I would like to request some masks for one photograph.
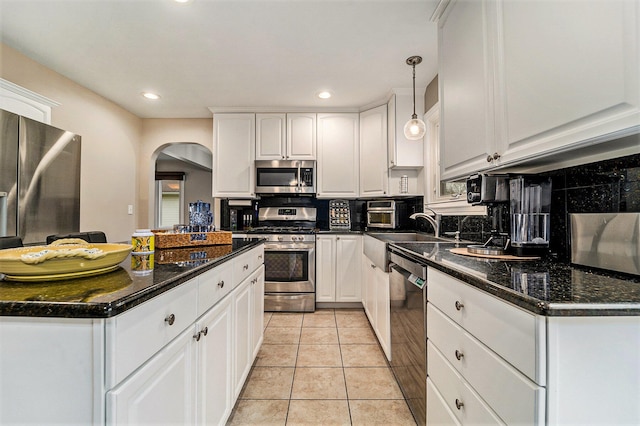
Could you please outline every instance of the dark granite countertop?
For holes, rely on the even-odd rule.
[[[116,270],[105,274],[89,277],[47,282],[22,282],[0,281],[0,316],[66,317],[71,318],[107,318],[118,314],[181,284],[214,267],[263,243],[262,239],[246,238],[234,238],[231,245],[205,246],[181,249],[168,249],[156,250],[154,254],[154,266],[152,271],[140,273],[132,270],[131,254]]]
[[[640,277],[597,271],[543,259],[535,261],[500,261],[477,258],[452,253],[450,249],[457,246],[466,247],[453,242],[443,243],[399,243],[389,244],[390,250],[399,251],[420,260],[426,261],[427,265],[433,267],[489,293],[523,308],[533,313],[548,316],[640,316]]]

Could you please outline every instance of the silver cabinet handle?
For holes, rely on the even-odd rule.
[[[502,156],[496,152],[493,155],[493,160],[497,160]]]
[[[208,327],[204,327],[204,329],[199,333],[201,333],[205,336],[207,336],[208,332]]]
[[[492,155],[488,155],[486,159],[489,164],[493,159]]]
[[[207,336],[208,332],[208,327],[205,327],[199,332],[192,336],[198,342],[199,342],[202,336],[202,335]]]
[[[464,405],[464,403],[460,400],[456,398],[455,403],[457,409],[460,410],[461,410]]]
[[[219,288],[223,288],[225,283],[224,284],[224,280],[222,280],[217,284]]]
[[[261,253],[258,257],[258,259],[262,259],[263,257],[263,256]]]
[[[193,337],[198,343],[200,340],[201,336],[201,332],[199,332],[194,335],[193,336]]]
[[[243,267],[243,270],[248,270],[249,265],[247,264],[246,263]]]
[[[369,265],[372,266],[370,267],[374,269],[377,267],[373,264]]]
[[[460,361],[464,356],[464,354],[458,350],[455,350],[455,356],[458,361]]]
[[[170,326],[174,324],[175,320],[175,315],[173,314],[171,314],[165,318],[164,321]]]
[[[458,301],[457,302],[456,300],[455,305],[456,310],[461,311],[463,307],[464,309],[464,304]]]

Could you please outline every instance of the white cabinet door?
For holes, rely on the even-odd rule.
[[[336,297],[335,290],[335,276],[336,266],[335,261],[336,241],[336,237],[331,235],[318,235],[316,238],[316,302],[334,302]]]
[[[253,198],[255,194],[255,172],[254,168],[255,148],[255,115],[247,113],[237,114],[218,113],[214,115],[213,154],[213,197]]]
[[[386,153],[387,153],[387,106],[383,105],[360,113],[360,196],[382,196],[387,194],[388,190],[388,173]]]
[[[232,307],[231,298],[225,298],[201,318],[196,325],[196,329],[199,334],[199,339],[196,344],[197,350],[197,406],[196,421],[197,425],[212,424],[220,425],[224,423],[230,414],[233,407],[232,391],[233,329]]]
[[[422,168],[424,165],[423,151],[424,147],[424,140],[415,141],[407,139],[404,134],[404,125],[411,119],[413,112],[413,93],[411,89],[394,89],[394,93],[388,103],[388,152],[389,168],[409,169]],[[415,108],[416,115],[421,119],[424,114],[423,102],[417,97]],[[425,88],[416,88],[416,94],[424,93]]]
[[[441,179],[464,176],[493,166],[486,158],[495,152],[494,99],[492,42],[489,37],[487,28],[490,24],[487,14],[488,1],[484,0],[478,1],[458,1],[451,4],[447,16],[439,21],[439,79],[441,114],[440,162],[441,172]]]
[[[335,259],[336,269],[336,273],[335,286],[336,284],[335,298],[336,302],[361,302],[361,275],[360,264],[362,253],[362,237],[359,235],[338,235],[336,238],[336,255]]]
[[[376,317],[377,319],[376,302],[376,296],[375,275],[374,271],[376,268],[375,264],[364,255],[363,254],[362,275],[363,303],[362,301],[367,316],[372,327],[375,331]]]
[[[280,160],[286,158],[286,114],[256,114],[256,160]]]
[[[195,341],[193,337],[195,327],[191,327],[184,332],[152,358],[137,371],[113,389],[107,393],[107,411],[106,416],[107,424],[176,424],[185,425],[194,424],[195,403],[196,399],[195,374]]]
[[[502,163],[516,162],[520,159],[559,150],[581,141],[640,125],[640,51],[638,47],[640,27],[640,4],[636,1],[610,1],[588,0],[577,2],[567,0],[544,2],[501,2],[502,18],[499,45],[503,47],[499,54],[503,63],[504,111],[503,146],[499,149]],[[598,31],[594,31],[593,22],[597,22]]]
[[[357,113],[327,113],[318,115],[318,143],[317,152],[318,156],[317,167],[317,196],[327,198],[331,197],[354,198],[358,196],[359,165],[359,117]]]
[[[375,330],[380,344],[388,359],[390,360],[392,355],[391,353],[390,316],[390,299],[389,274],[376,267],[374,270],[374,278],[376,290],[376,297],[375,301],[376,307],[376,325]]]
[[[251,320],[251,293],[252,289],[250,280],[249,278],[244,281],[234,290],[233,297],[234,335],[234,351],[233,349],[234,360],[233,375],[234,399],[238,397],[250,369],[252,360],[251,357],[252,352],[251,343],[252,339],[250,330]]]
[[[263,340],[264,324],[264,266],[261,266],[252,276],[250,279],[251,285],[251,334],[251,363],[257,355]]]
[[[286,115],[287,119],[286,158],[293,160],[316,160],[316,113],[291,113]]]
[[[455,417],[447,405],[441,394],[438,391],[429,377],[427,379],[427,408],[428,406],[427,415],[427,424],[444,426],[446,425],[459,426],[460,424]]]

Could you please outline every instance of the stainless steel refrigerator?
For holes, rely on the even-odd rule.
[[[77,135],[0,109],[0,236],[20,236],[25,245],[44,243],[48,235],[75,232],[79,231],[80,191],[80,164],[81,138]]]

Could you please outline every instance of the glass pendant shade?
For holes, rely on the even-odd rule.
[[[412,140],[419,140],[423,138],[426,132],[426,127],[425,122],[415,116],[405,124],[404,129],[404,134],[407,139]]]

